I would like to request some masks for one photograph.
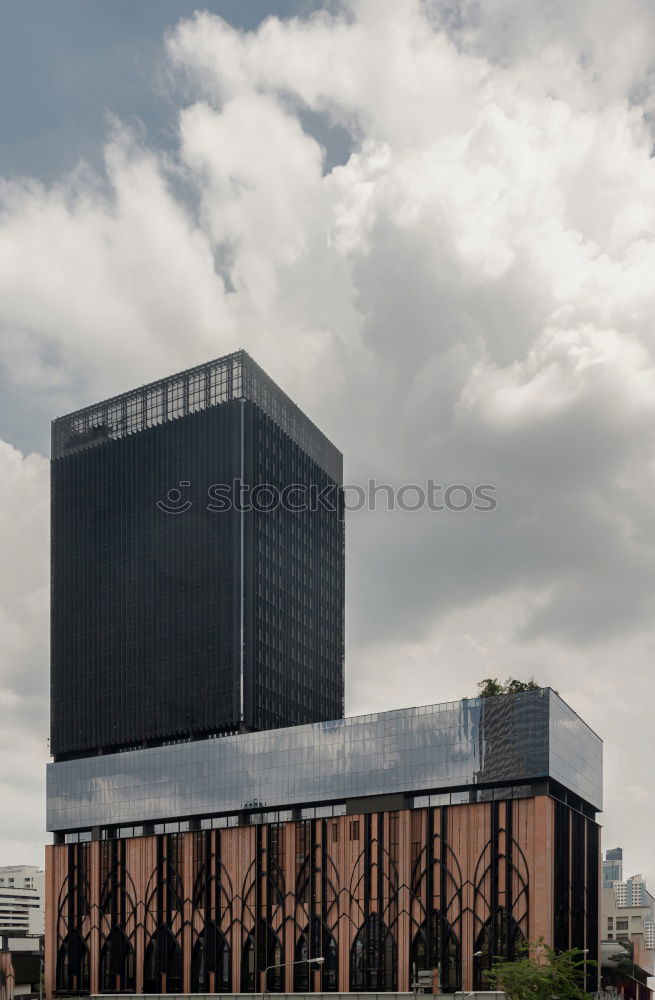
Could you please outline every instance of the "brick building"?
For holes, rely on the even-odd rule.
[[[590,960],[598,955],[599,830],[594,817],[601,804],[601,741],[552,690],[453,703],[54,764],[48,770],[48,822],[57,842],[47,849],[47,996],[69,992],[204,993],[409,990],[415,970],[438,967],[446,990],[481,988],[493,955],[514,955],[521,942],[542,937],[559,948],[587,947]],[[323,957],[320,967],[306,960]]]

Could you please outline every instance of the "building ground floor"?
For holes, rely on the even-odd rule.
[[[274,992],[408,992],[416,971],[438,968],[443,991],[486,989],[486,974],[495,955],[516,956],[523,943],[543,938],[558,948],[587,947],[589,960],[598,956],[599,828],[591,818],[546,793],[521,798],[362,812],[356,814],[138,836],[123,836],[50,846],[46,852],[46,996],[108,993],[192,994]],[[595,972],[586,987],[595,989]]]
[[[4,934],[0,928],[0,1000],[27,1000],[42,996],[43,947],[43,935],[29,935],[24,932],[10,935]]]

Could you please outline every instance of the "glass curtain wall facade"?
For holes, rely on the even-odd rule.
[[[288,728],[55,763],[48,766],[48,830],[66,832],[113,824],[127,825],[201,817],[217,813],[260,812],[389,795],[423,795],[428,806],[428,793],[439,795],[450,789],[470,789],[456,793],[465,798],[489,795],[494,786],[515,784],[526,795],[526,784],[537,779],[553,779],[593,809],[602,808],[602,743],[595,733],[550,689],[512,695],[425,706]],[[570,758],[564,767],[563,745]],[[102,786],[102,797],[94,793]]]
[[[52,505],[51,752],[58,759],[334,718],[343,713],[344,528],[341,508],[342,460],[340,453],[243,351],[65,417],[53,422]],[[269,501],[273,494],[260,492],[252,510],[250,487],[273,485],[278,492],[292,484],[331,492],[332,505],[299,511]]]

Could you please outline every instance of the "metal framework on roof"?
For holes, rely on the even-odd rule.
[[[342,480],[343,459],[341,453],[243,349],[233,353],[105,400],[56,419],[52,423],[52,459],[56,460],[83,450],[95,447],[233,400],[246,399],[258,406],[307,454],[337,482]]]

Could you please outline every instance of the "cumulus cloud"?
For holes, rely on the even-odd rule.
[[[244,345],[344,450],[349,481],[489,483],[498,487],[495,513],[353,513],[348,528],[348,668],[351,711],[472,694],[483,675],[531,675],[556,686],[607,740],[608,828],[635,853],[634,867],[648,869],[645,831],[654,818],[648,771],[653,642],[654,462],[655,167],[653,157],[653,7],[645,1],[565,4],[401,0],[381,18],[379,0],[354,0],[310,17],[265,21],[255,32],[243,33],[205,12],[171,27],[163,52],[178,99],[177,149],[164,153],[115,122],[109,132],[102,178],[82,167],[49,189],[28,178],[0,185],[0,331],[6,380],[51,394],[61,408],[72,407]],[[339,127],[348,137],[349,155],[334,167],[312,122]],[[26,550],[34,594],[43,586],[36,533],[12,541]],[[643,818],[624,832],[617,818],[628,804]],[[26,677],[45,676],[25,652]]]
[[[0,440],[0,481],[2,485],[0,505],[0,547],[3,569],[0,579],[0,712],[3,721],[0,727],[0,753],[3,763],[0,784],[5,819],[2,828],[2,863],[11,863],[11,857],[39,856],[42,850],[44,817],[43,786],[44,768],[48,757],[46,720],[48,711],[47,667],[49,654],[48,645],[48,555],[49,493],[48,462],[37,454],[24,456],[5,441]]]

